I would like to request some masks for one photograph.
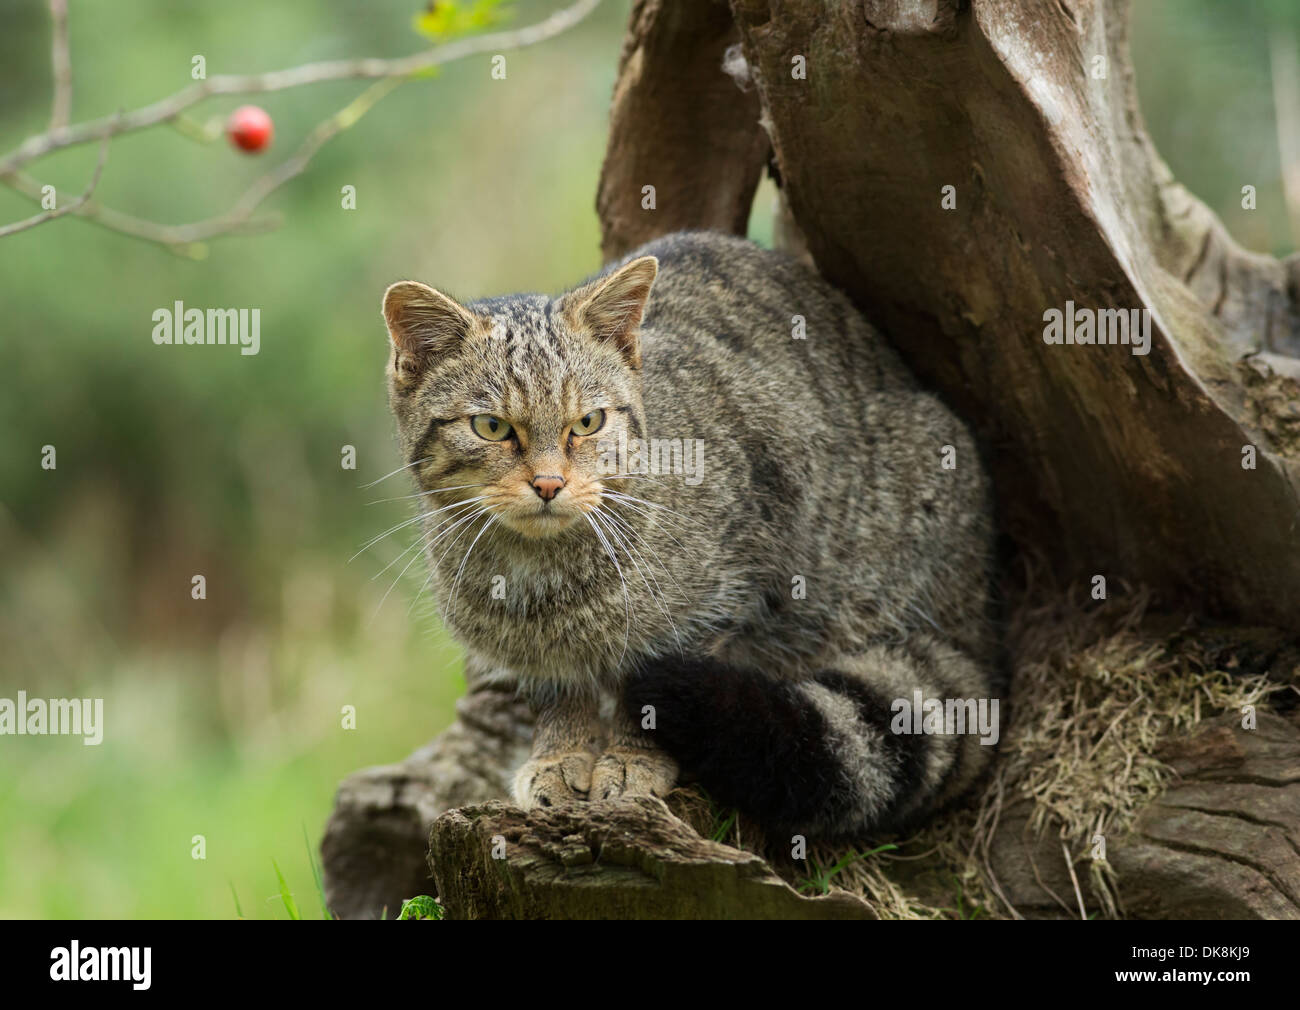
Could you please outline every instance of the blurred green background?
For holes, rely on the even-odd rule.
[[[594,196],[604,145],[607,111],[629,0],[610,0],[568,35],[507,56],[507,79],[491,80],[487,57],[475,57],[399,89],[319,154],[307,171],[268,202],[285,220],[272,234],[216,240],[198,262],[67,217],[0,242],[0,697],[104,697],[107,732],[98,748],[67,737],[0,737],[0,917],[214,917],[244,915],[283,918],[272,861],[279,863],[305,912],[319,914],[303,830],[316,847],[339,778],[361,766],[399,760],[446,725],[463,684],[460,654],[422,603],[407,611],[424,575],[418,564],[380,607],[399,565],[373,579],[411,540],[405,530],[349,562],[365,540],[410,515],[407,501],[369,502],[410,492],[402,476],[360,488],[398,466],[381,376],[386,350],[378,300],[388,282],[413,276],[468,297],[510,290],[559,290],[600,265]],[[1144,0],[1135,4],[1134,53],[1148,125],[1175,174],[1220,214],[1243,245],[1280,255],[1295,248],[1285,214],[1240,209],[1240,186],[1257,185],[1260,207],[1282,206],[1268,38],[1300,29],[1300,12],[1284,1]],[[205,55],[209,73],[254,72],[328,58],[412,53],[426,44],[412,29],[413,0],[192,4],[145,0],[110,4],[71,2],[75,121],[141,105],[188,85],[191,56]],[[161,128],[115,141],[97,197],[107,205],[167,223],[218,215],[321,121],[365,88],[354,81],[205,104],[194,115],[203,122],[249,100],[269,110],[278,130],[271,151],[253,158]],[[39,0],[0,0],[0,151],[45,128],[49,113],[48,15]],[[231,347],[155,347],[150,314],[180,299],[188,306],[261,308],[261,354],[244,357]],[[29,165],[29,174],[69,195],[83,189],[95,152],[77,148]],[[563,4],[520,0],[511,24],[530,24]],[[33,214],[30,202],[0,187],[0,221]],[[770,236],[770,189],[765,183],[755,206],[754,237]],[[207,600],[190,599],[193,574],[207,577]],[[57,447],[57,470],[40,469],[43,445]],[[206,836],[207,859],[191,859],[191,836]],[[357,210],[341,209],[342,186],[356,186]],[[357,470],[340,467],[342,446],[356,446]],[[356,706],[356,730],[341,728],[342,706]]]

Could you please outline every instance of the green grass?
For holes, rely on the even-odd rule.
[[[305,823],[302,827],[308,860],[311,868],[321,914],[324,919],[333,919],[334,917],[327,904],[325,893],[322,868],[317,857],[317,850],[308,835]]]
[[[323,887],[315,855],[339,780],[358,768],[400,760],[450,722],[454,700],[464,689],[455,648],[412,631],[401,649],[376,649],[370,661],[364,651],[338,649],[333,677],[318,667],[318,684],[306,669],[274,708],[245,725],[242,705],[214,728],[212,708],[221,706],[205,689],[220,675],[209,668],[160,681],[154,670],[113,671],[104,684],[106,735],[98,748],[64,737],[27,737],[5,753],[5,774],[0,777],[0,918],[283,918],[287,910],[283,895],[317,894],[324,915]],[[358,729],[341,730],[336,712],[343,702],[358,706]],[[206,859],[192,859],[195,836],[202,836]],[[278,855],[304,851],[309,853],[283,862]]]
[[[965,891],[960,879],[954,875],[952,879],[956,889],[956,908],[941,909],[950,914],[953,919],[961,921],[972,921],[988,916],[988,911],[984,906],[973,902],[967,907]]]
[[[824,868],[811,855],[806,861],[810,873],[798,887],[800,893],[814,892],[822,895],[829,894],[833,878],[854,862],[880,852],[895,850],[899,847],[891,842],[865,852],[859,852],[852,850],[830,867]]]
[[[711,833],[711,839],[716,842],[723,842],[727,837],[736,821],[738,814],[738,810],[732,809],[725,819],[718,820],[715,816],[715,821],[713,829]]]
[[[279,895],[289,919],[297,921],[302,918],[290,887],[277,863],[272,859],[272,865],[275,871],[279,887]]]
[[[303,830],[303,837],[306,847],[307,861],[312,873],[322,918],[328,920],[335,918],[327,906],[325,895],[322,871],[313,845],[304,825]],[[303,917],[298,907],[295,896],[284,874],[276,861],[272,859],[271,863],[278,883],[280,902],[289,920],[301,920]],[[232,881],[230,889],[237,918],[245,918],[242,907]]]

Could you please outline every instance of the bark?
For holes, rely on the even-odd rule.
[[[1127,48],[1125,2],[1072,0],[731,0],[786,202],[813,261],[887,333],[914,369],[979,430],[997,486],[1002,525],[1020,548],[1046,557],[1064,580],[1107,576],[1147,584],[1169,605],[1300,630],[1300,365],[1299,258],[1282,262],[1238,248],[1209,210],[1173,180],[1143,130]],[[629,120],[653,124],[679,115],[684,79],[716,80],[698,71],[710,44],[715,67],[724,61],[722,39],[663,41],[677,24],[667,11],[690,5],[645,3],[631,26],[628,48],[657,58],[626,62],[615,93],[612,131],[599,202],[610,257],[677,226],[727,227],[708,182],[732,195],[743,149],[752,172],[767,155],[742,144],[722,155],[698,135],[660,136],[653,145],[630,142]],[[1121,346],[1053,346],[1043,342],[1046,309],[1145,309],[1151,314],[1152,350],[1142,357]],[[659,178],[659,203],[673,213],[618,213],[634,180]],[[728,123],[752,107],[752,96],[736,87],[730,95],[700,91],[698,102],[722,100]],[[1256,469],[1242,469],[1243,447],[1256,446]],[[944,186],[955,187],[956,209],[940,207]],[[799,56],[806,61],[806,80],[791,76]],[[1104,57],[1106,77],[1094,80],[1095,57]]]
[[[1130,829],[1118,838],[1106,839],[1105,857],[1114,869],[1125,917],[1140,919],[1300,919],[1300,733],[1293,722],[1265,712],[1256,730],[1242,729],[1240,715],[1227,715],[1208,721],[1191,735],[1166,741],[1159,754],[1179,775],[1171,787],[1139,812]],[[1027,918],[1079,918],[1077,898],[1058,838],[1034,836],[1027,828],[1031,804],[1023,800],[1006,811],[990,844],[990,866],[1009,904]],[[1085,861],[1075,866],[1089,912],[1097,911]]]
[[[1114,861],[1131,915],[1144,918],[1239,918],[1300,919],[1300,738],[1293,727],[1275,717],[1262,717],[1257,732],[1242,731],[1237,717],[1227,715],[1188,740],[1167,745],[1164,755],[1181,775],[1180,781],[1140,814],[1128,843],[1118,849]]]
[[[528,815],[502,803],[491,803],[448,812],[433,823],[428,859],[447,918],[607,919],[876,918],[867,903],[842,891],[819,897],[800,896],[758,856],[703,838],[655,798],[638,798],[538,810]]]
[[[723,69],[724,53],[741,39],[725,0],[637,0],[621,55],[610,120],[610,138],[597,196],[606,257],[618,257],[638,243],[626,240],[652,226],[653,235],[689,228],[708,228],[737,233],[745,232],[755,190],[770,147],[760,125],[757,91],[743,92]],[[654,187],[654,207],[647,207],[646,186]]]
[[[817,899],[798,894],[759,856],[702,838],[681,804],[639,799],[523,812],[500,801],[532,731],[526,715],[506,692],[478,692],[462,705],[461,720],[434,742],[399,764],[361,771],[344,782],[322,846],[327,902],[343,918],[395,917],[404,899],[423,894],[436,895],[452,918],[874,918],[873,908],[841,890]],[[1123,915],[1130,918],[1300,919],[1300,732],[1294,722],[1264,712],[1255,731],[1241,729],[1239,716],[1219,716],[1191,735],[1168,741],[1161,754],[1180,775],[1175,784],[1138,814],[1130,830],[1106,841],[1105,856],[1117,875]],[[1005,811],[988,845],[988,866],[1009,909],[1027,919],[1078,917],[1076,892],[1058,838],[1028,832],[1029,803],[1022,800]],[[1075,867],[1088,914],[1099,910],[1085,861]],[[898,881],[927,899],[922,881]]]

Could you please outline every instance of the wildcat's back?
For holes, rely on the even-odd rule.
[[[775,829],[834,835],[904,825],[967,787],[987,761],[976,727],[899,719],[896,702],[986,702],[998,693],[988,602],[991,520],[986,480],[967,430],[936,399],[920,391],[899,360],[845,298],[804,265],[744,241],[710,233],[681,233],[653,242],[561,298],[514,296],[460,306],[427,288],[384,308],[395,344],[392,401],[417,480],[441,505],[468,495],[505,496],[509,519],[488,515],[469,550],[430,550],[433,587],[445,620],[481,663],[518,677],[539,708],[538,741],[515,789],[522,804],[665,789],[674,776],[651,757],[664,750],[715,797]],[[544,537],[516,514],[540,483],[557,495],[529,507],[548,517],[571,497],[572,523]],[[521,434],[508,454],[484,447],[459,427],[488,415]],[[592,686],[621,694],[623,705],[603,745],[590,727]],[[563,426],[584,411],[602,427],[588,439]],[[433,514],[430,538],[445,537],[445,521]],[[504,598],[490,592],[496,578],[510,587]]]
[[[656,738],[718,796],[736,798],[770,822],[835,832],[886,818],[897,824],[968,785],[988,754],[976,735],[928,737],[889,732],[894,699],[989,699],[996,695],[994,645],[988,611],[992,525],[987,481],[969,433],[937,399],[920,391],[903,364],[842,294],[797,262],[730,237],[688,232],[657,241],[631,255],[656,255],[661,269],[642,324],[646,410],[651,436],[700,438],[703,443],[703,482],[662,481],[665,505],[711,524],[709,552],[691,565],[737,604],[693,657],[645,665],[628,704],[656,706]],[[838,807],[816,811],[813,798],[856,763],[855,792]],[[787,684],[747,690],[751,669]]]
[[[646,414],[651,437],[700,439],[703,472],[694,486],[676,478],[659,480],[665,502],[712,525],[714,554],[700,568],[726,567],[727,579],[759,590],[727,624],[728,653],[738,658],[757,644],[816,662],[829,651],[857,648],[867,641],[940,625],[964,647],[981,656],[991,646],[986,609],[991,518],[987,482],[968,432],[936,398],[919,391],[909,371],[844,296],[801,263],[735,238],[711,233],[680,233],[649,244],[629,256],[655,255],[661,268],[642,326]]]

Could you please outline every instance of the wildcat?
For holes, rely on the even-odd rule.
[[[401,449],[418,487],[432,592],[443,619],[477,666],[516,680],[537,714],[533,754],[515,776],[515,798],[522,807],[668,791],[683,771],[698,779],[714,799],[776,830],[835,837],[908,826],[965,790],[986,764],[989,752],[971,732],[912,733],[911,718],[895,720],[895,699],[989,699],[1000,686],[988,609],[992,528],[988,483],[967,429],[916,381],[850,302],[809,267],[738,238],[686,231],[656,240],[563,295],[519,294],[462,303],[419,282],[398,282],[384,293],[383,313],[392,344],[387,378]],[[678,442],[694,449],[695,475],[673,473]],[[659,439],[659,458],[632,460],[633,448]],[[601,719],[601,697],[616,698],[612,720]]]

